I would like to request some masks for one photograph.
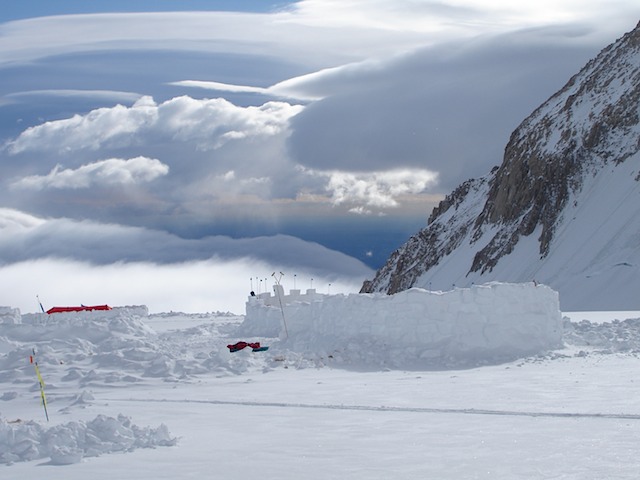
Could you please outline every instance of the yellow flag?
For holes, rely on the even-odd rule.
[[[38,381],[39,380],[42,403],[47,421],[49,421],[46,398],[44,390],[45,384],[40,372],[37,362],[31,356],[30,360],[34,365]],[[34,353],[35,356],[35,350]]]

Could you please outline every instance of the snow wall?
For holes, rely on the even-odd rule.
[[[240,334],[267,337],[279,337],[288,349],[304,353],[312,352],[353,363],[354,356],[367,363],[366,355],[382,354],[388,367],[429,366],[466,366],[493,363],[541,353],[561,346],[563,328],[558,293],[545,285],[490,283],[469,288],[459,288],[445,292],[414,288],[394,295],[376,294],[321,295],[310,289],[303,296],[297,290],[286,296],[281,286],[274,286],[275,295],[265,294],[250,298],[246,304],[246,317],[239,329]]]

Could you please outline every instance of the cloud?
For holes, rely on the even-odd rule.
[[[422,33],[424,35],[454,36],[459,38],[464,35],[477,35],[479,31],[503,32],[515,28],[571,22],[593,21],[599,18],[619,18],[614,10],[638,11],[638,6],[632,1],[618,1],[615,5],[607,0],[542,0],[535,2],[521,2],[516,4],[507,0],[489,0],[482,2],[481,7],[476,0],[461,0],[455,1],[439,0],[425,1],[405,0],[303,0],[292,5],[287,9],[291,13],[289,21],[316,27],[341,27]]]
[[[29,19],[10,22],[0,25],[0,65],[35,61],[42,58],[65,54],[115,50],[126,51],[143,49],[153,51],[170,49],[177,52],[215,52],[230,55],[258,55],[284,59],[316,68],[322,68],[335,64],[362,58],[364,52],[390,53],[400,48],[425,43],[413,33],[407,34],[396,32],[392,35],[380,35],[380,29],[365,28],[354,35],[352,30],[331,26],[310,28],[305,20],[290,12],[279,11],[265,14],[226,12],[179,12],[65,15]]]
[[[43,213],[65,215],[62,211],[50,210],[58,205],[37,200],[49,190],[75,190],[75,199],[67,197],[66,204],[86,208],[100,202],[103,221],[115,221],[107,212],[123,214],[123,200],[138,210],[144,208],[172,210],[172,217],[199,215],[204,220],[222,205],[235,204],[232,209],[251,208],[284,198],[297,199],[301,194],[328,195],[333,205],[348,205],[356,213],[398,207],[398,197],[408,194],[419,194],[436,184],[437,174],[413,167],[410,173],[379,169],[371,173],[348,172],[354,166],[345,161],[342,169],[304,171],[290,157],[286,149],[290,122],[307,107],[272,101],[256,106],[241,107],[223,99],[195,99],[183,95],[158,104],[149,96],[137,100],[131,107],[121,105],[100,108],[66,119],[51,121],[26,129],[16,138],[6,144],[6,152],[21,157],[24,170],[30,169],[29,163],[34,162],[40,169],[45,166],[38,152],[47,151],[47,162],[57,161],[46,174],[23,175],[16,171],[9,185],[13,191],[31,192],[30,203],[39,203]],[[139,151],[145,154],[128,160],[115,158],[95,161],[90,158],[97,152]],[[128,186],[132,194],[127,197],[106,193],[111,187]],[[133,195],[134,188],[147,184],[144,195]],[[165,176],[164,182],[156,185],[149,183]],[[286,206],[273,204],[269,208],[283,210]]]
[[[6,147],[12,155],[28,151],[56,150],[62,152],[87,149],[120,148],[139,145],[156,138],[168,138],[178,142],[192,143],[200,150],[217,149],[229,141],[261,136],[277,135],[287,128],[289,119],[301,111],[303,107],[281,102],[268,102],[260,106],[239,107],[222,98],[208,99],[196,99],[184,96],[174,98],[157,105],[151,97],[145,96],[129,107],[119,105],[109,108],[100,108],[83,115],[76,114],[72,118],[47,122],[27,129],[14,140],[7,143]]]
[[[135,211],[143,215],[150,223],[173,232],[176,225],[216,223],[223,216],[277,224],[277,217],[293,210],[282,199],[296,200],[304,196],[328,197],[330,205],[347,207],[352,213],[381,213],[403,205],[406,195],[445,194],[470,177],[483,175],[500,162],[509,134],[521,120],[567,80],[590,57],[591,49],[577,40],[575,28],[545,30],[529,30],[415,50],[411,52],[352,63],[283,80],[263,90],[285,96],[317,99],[304,105],[272,100],[258,105],[240,106],[222,98],[193,98],[185,95],[158,102],[146,95],[130,106],[118,105],[30,127],[6,144],[7,153],[20,157],[21,163],[12,162],[14,186],[31,186],[32,195],[14,206],[50,215],[67,216],[65,212],[36,194],[36,188],[70,186],[71,179],[84,186],[107,166],[96,162],[95,155],[128,153],[155,159],[171,171],[161,182],[148,183],[143,194],[128,197],[134,209],[127,211],[120,198],[104,196],[99,210],[91,209],[97,200],[78,190],[76,200],[67,199],[79,208],[74,217],[136,224]],[[213,84],[216,88],[252,92],[254,87]],[[407,176],[397,175],[398,171],[413,172]],[[46,160],[37,153],[47,151]]]
[[[90,90],[68,89],[47,89],[45,90],[30,90],[23,92],[16,92],[5,95],[6,99],[22,100],[30,99],[34,97],[59,97],[67,99],[80,98],[85,98],[96,99],[115,102],[135,102],[143,96],[138,93],[130,92],[121,92],[113,90]]]
[[[326,190],[329,194],[334,205],[357,205],[350,210],[354,213],[371,213],[364,207],[385,208],[393,208],[398,206],[397,197],[405,195],[414,195],[422,193],[430,186],[436,183],[438,175],[427,170],[411,169],[396,170],[373,172],[356,172],[330,171],[324,172],[308,170],[303,171],[308,175],[327,178]]]
[[[215,259],[222,261],[245,259],[267,262],[286,268],[299,267],[326,277],[333,275],[356,277],[370,273],[369,269],[357,260],[319,245],[285,235],[265,237],[236,239],[225,236],[214,236],[195,239],[186,239],[161,231],[144,228],[60,218],[43,219],[10,209],[0,209],[0,265],[27,261],[31,259],[58,258],[103,265],[120,262],[133,263],[145,262],[163,264]]]
[[[47,176],[29,176],[21,179],[12,184],[12,188],[20,188],[40,190],[49,188],[64,189],[86,189],[94,187],[117,185],[127,185],[150,182],[169,173],[169,167],[158,160],[140,156],[132,159],[109,159],[96,162],[73,169],[63,169],[58,164]]]
[[[210,90],[219,92],[246,93],[258,94],[271,97],[277,97],[294,100],[303,101],[311,101],[320,99],[322,97],[307,95],[295,88],[299,80],[296,78],[284,81],[267,88],[239,85],[227,84],[219,82],[190,80],[184,80],[170,83],[171,85],[196,88]],[[305,78],[305,76],[299,78]]]
[[[86,99],[109,102],[121,102],[125,103],[130,102],[132,103],[140,99],[142,95],[132,92],[128,92],[108,90],[91,90],[69,89],[42,89],[9,93],[0,99],[0,106],[20,102],[27,103],[36,99],[40,99],[48,97],[56,97],[67,100],[70,99]]]
[[[75,209],[75,217],[138,224],[136,215],[140,214],[153,222],[157,219],[162,222],[160,228],[170,229],[190,218],[200,225],[215,222],[214,218],[235,216],[240,222],[242,207],[254,210],[245,214],[260,217],[262,222],[269,220],[274,208],[267,203],[272,199],[295,198],[299,188],[308,187],[308,181],[297,173],[287,154],[285,141],[289,133],[289,121],[305,107],[284,102],[269,102],[255,106],[238,106],[224,99],[198,99],[182,96],[158,104],[149,97],[144,97],[129,107],[120,105],[95,109],[87,113],[30,127],[5,145],[5,152],[20,161],[8,161],[4,182],[12,188],[0,189],[0,202],[46,215],[67,216]],[[54,202],[46,199],[47,190],[64,188],[75,192]],[[134,160],[95,160],[96,156],[138,153]],[[109,195],[109,189],[127,185],[128,195],[123,196],[118,189]],[[261,208],[256,210],[256,200],[262,202]]]
[[[593,0],[585,3],[567,0],[522,3],[493,0],[479,5],[476,1],[354,0],[305,0],[261,15],[223,12],[71,15],[15,21],[0,25],[0,69],[5,80],[0,88],[0,121],[5,142],[1,151],[0,206],[38,215],[34,221],[17,214],[5,215],[0,250],[4,262],[58,256],[100,263],[122,260],[129,262],[207,261],[215,251],[228,260],[254,255],[290,261],[287,251],[324,258],[286,238],[244,243],[213,234],[256,235],[314,215],[329,219],[357,214],[407,213],[425,218],[432,203],[469,177],[482,175],[499,162],[511,131],[535,108],[558,89],[603,46],[634,26],[640,10],[638,2]],[[195,98],[207,94],[226,98]]]
[[[55,150],[62,152],[83,149],[97,150],[107,143],[113,146],[123,146],[130,145],[132,136],[147,126],[156,123],[158,113],[154,101],[148,97],[138,100],[131,108],[121,105],[117,105],[111,108],[102,108],[94,110],[86,115],[77,114],[70,118],[61,120],[47,122],[41,125],[29,128],[23,132],[14,140],[7,144],[8,151],[13,154],[31,150]]]
[[[423,168],[439,174],[436,192],[447,193],[467,178],[483,175],[502,161],[503,150],[511,133],[524,118],[566,82],[598,49],[575,40],[575,29],[523,31],[417,50],[408,54],[336,68],[296,80],[296,88],[310,95],[319,95],[324,98],[309,105],[291,121],[289,151],[294,161],[312,170],[377,171],[393,168]]]
[[[219,82],[190,80],[181,80],[183,81],[170,82],[171,85],[206,89],[209,90],[213,90],[225,92],[244,93],[250,93],[269,94],[269,89],[261,87],[257,87],[238,85],[227,84]]]
[[[31,62],[48,57],[89,52],[146,50],[151,51],[172,50],[176,52],[192,52],[223,53],[229,55],[256,55],[287,60],[314,70],[414,49],[421,46],[438,44],[456,39],[467,39],[488,33],[503,33],[514,29],[572,22],[598,24],[599,30],[609,36],[625,29],[628,18],[637,18],[640,8],[635,1],[592,0],[587,2],[568,0],[512,3],[501,0],[483,2],[481,8],[475,0],[454,1],[430,0],[302,0],[288,7],[264,13],[210,12],[155,12],[63,15],[14,21],[0,25],[0,65],[10,65],[20,62]]]
[[[332,294],[357,292],[366,276],[355,276],[330,274],[324,275],[301,266],[291,269],[274,262],[251,259],[221,260],[216,259],[167,264],[140,262],[99,265],[81,261],[54,259],[39,259],[0,266],[0,306],[9,306],[20,309],[22,313],[40,312],[37,295],[45,309],[55,306],[86,304],[107,304],[111,306],[146,305],[152,313],[175,311],[194,313],[228,311],[237,314],[245,314],[245,303],[253,284],[254,290],[272,291],[272,272],[285,271],[281,282],[287,290],[293,287],[294,274],[297,281],[296,288],[309,288],[312,283],[319,293],[328,293],[329,283]]]
[[[232,239],[228,237],[209,237],[196,240],[183,239],[163,232],[140,228],[65,219],[39,218],[12,209],[0,208],[0,305],[19,307],[23,313],[37,311],[36,294],[46,306],[73,304],[147,305],[152,312],[176,310],[189,312],[226,311],[243,314],[245,301],[250,289],[270,290],[271,272],[284,271],[283,285],[293,289],[292,280],[297,277],[299,288],[312,282],[314,287],[324,290],[331,283],[331,293],[355,293],[373,272],[359,261],[316,244],[283,235],[250,239]]]
[[[339,26],[351,28],[388,30],[393,31],[399,30],[411,32],[430,33],[446,28],[456,28],[452,25],[452,20],[457,20],[458,29],[471,28],[473,24],[469,25],[468,19],[475,18],[477,23],[490,15],[491,2],[485,2],[481,10],[472,2],[457,1],[459,2],[400,0],[395,1],[383,0],[352,0],[348,1],[332,0],[305,0],[296,3],[288,8],[291,15],[290,21],[316,27],[335,27]],[[494,18],[495,23],[499,23],[499,18]]]
[[[289,119],[301,111],[303,107],[283,102],[267,102],[260,106],[239,107],[221,98],[197,100],[187,96],[183,96],[166,101],[158,107],[158,129],[163,133],[171,135],[176,140],[195,143],[199,149],[205,150],[220,147],[228,141],[263,136],[275,136],[287,129]]]
[[[282,59],[304,66],[310,71],[414,49],[423,46],[441,44],[456,39],[468,39],[489,33],[498,34],[523,28],[574,23],[598,25],[599,44],[627,27],[628,18],[637,18],[640,8],[634,0],[593,0],[582,2],[567,0],[512,3],[502,0],[485,1],[480,7],[476,0],[446,1],[441,0],[301,0],[287,7],[264,13],[212,12],[156,12],[62,15],[14,21],[0,25],[0,64],[8,65],[61,55],[106,51],[162,51],[189,52],[222,53],[235,56],[252,55]]]
[[[21,211],[4,208],[0,208],[0,229],[7,232],[33,229],[46,223],[46,219],[39,218]]]

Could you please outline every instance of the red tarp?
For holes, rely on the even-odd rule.
[[[54,307],[46,311],[47,314],[67,312],[92,311],[95,310],[112,310],[108,305],[86,306],[82,305],[81,306],[63,307]]]

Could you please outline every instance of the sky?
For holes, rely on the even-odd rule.
[[[33,276],[44,262],[81,262],[88,270],[122,262],[146,266],[156,280],[167,265],[218,260],[246,283],[253,275],[251,265],[298,274],[357,285],[425,223],[434,205],[461,182],[487,173],[500,162],[510,134],[525,117],[569,80],[588,60],[639,22],[640,5],[633,1],[541,1],[537,2],[396,0],[306,0],[294,2],[164,1],[123,2],[33,1],[13,3],[0,12],[0,278],[25,298],[35,296],[13,276],[17,270]],[[12,293],[2,293],[0,303],[12,304]],[[42,276],[65,268],[44,269]]]

